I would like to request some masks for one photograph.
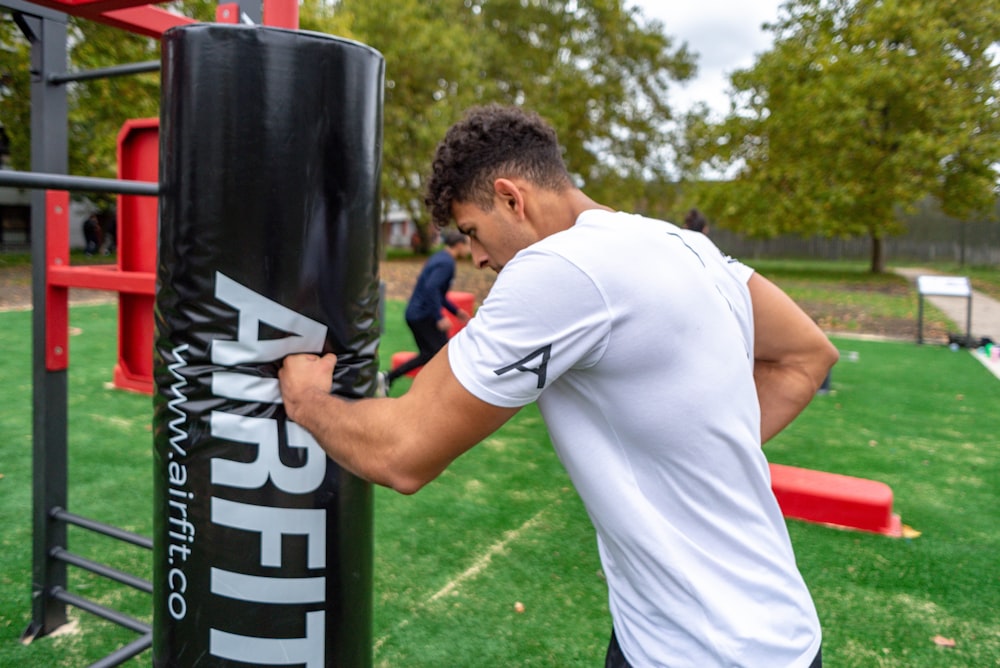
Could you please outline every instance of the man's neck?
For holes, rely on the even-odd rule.
[[[541,238],[566,230],[572,227],[581,214],[589,210],[595,210],[614,211],[610,207],[597,203],[582,191],[576,188],[572,188],[559,192],[550,192],[539,198],[537,202],[539,231]]]

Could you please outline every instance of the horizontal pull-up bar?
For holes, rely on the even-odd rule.
[[[144,62],[133,63],[89,70],[50,75],[47,80],[51,84],[61,84],[70,82],[81,81],[159,71],[161,65],[159,61],[148,61]]]
[[[148,549],[152,549],[152,539],[94,520],[77,515],[59,507],[53,507],[49,513],[51,518],[93,531],[97,533]]]
[[[150,631],[138,639],[116,651],[108,655],[102,659],[91,664],[88,668],[112,668],[117,666],[149,649],[152,645],[152,632]]]
[[[56,547],[49,551],[52,558],[83,569],[117,582],[127,585],[146,593],[153,593],[152,582],[73,553],[61,547]]]
[[[142,181],[132,181],[111,179],[95,177],[85,177],[33,172],[24,172],[9,170],[0,170],[0,186],[5,186],[40,189],[54,189],[91,192],[105,192],[122,194],[155,196],[159,194],[159,184]]]
[[[66,603],[96,615],[102,618],[139,633],[145,634],[151,631],[150,626],[127,615],[69,592],[58,586],[52,589],[51,596]]]

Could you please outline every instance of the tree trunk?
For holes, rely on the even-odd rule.
[[[411,248],[414,253],[418,255],[428,255],[431,246],[430,241],[430,236],[432,232],[432,226],[426,222],[416,221],[417,228],[411,239]]]
[[[872,236],[871,268],[870,269],[872,274],[883,274],[885,271],[885,250],[883,240],[881,237],[873,233]]]

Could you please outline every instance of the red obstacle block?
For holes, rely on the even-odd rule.
[[[146,282],[146,291],[128,293],[119,289],[119,305],[118,360],[113,371],[113,383],[116,387],[146,393],[153,392],[153,358],[155,283],[157,259],[157,238],[158,198],[150,196],[119,195],[117,210],[117,251],[118,273],[142,276]],[[122,179],[158,182],[159,156],[159,118],[126,120],[118,137],[118,175]]]
[[[792,518],[897,537],[902,536],[902,527],[899,515],[892,512],[893,495],[890,487],[882,482],[837,474],[776,464],[770,464],[772,488],[784,516]]]
[[[474,301],[475,297],[472,293],[456,291],[449,291],[446,296],[454,305],[471,316],[474,312]],[[459,319],[444,308],[441,313],[451,321],[451,327],[448,333],[449,339],[460,331],[466,324]]]
[[[403,351],[392,354],[391,358],[391,369],[395,369],[409,361],[417,356],[417,353],[410,351]],[[417,367],[406,373],[405,375],[414,378],[422,367]]]

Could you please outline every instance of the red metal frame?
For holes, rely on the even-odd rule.
[[[107,24],[131,32],[159,39],[165,31],[176,26],[197,23],[194,19],[156,7],[143,0],[32,0],[34,4],[68,14]]]
[[[46,218],[48,230],[46,237],[46,256],[47,270],[45,328],[46,343],[45,366],[47,371],[58,371],[67,370],[69,363],[68,333],[69,325],[68,302],[68,286],[53,282],[53,274],[69,268],[69,223],[70,197],[67,191],[46,190],[45,195]]]
[[[154,337],[154,321],[158,203],[157,198],[148,196],[122,195],[118,198],[117,217],[117,276],[132,277],[136,290],[119,290],[118,356],[113,375],[113,384],[117,387],[150,394],[154,391],[152,354]],[[158,182],[159,142],[159,118],[127,120],[117,138],[118,178],[125,180]]]
[[[50,371],[67,370],[69,363],[68,336],[69,325],[68,294],[71,287],[104,290],[119,293],[118,361],[114,370],[114,386],[151,394],[153,390],[151,360],[156,261],[156,198],[120,195],[118,211],[118,254],[116,266],[71,266],[69,252],[69,192],[46,190],[47,223],[46,248],[46,369]],[[35,4],[157,39],[169,28],[195,23],[193,19],[152,6],[142,0],[36,0]],[[118,137],[119,178],[156,182],[158,178],[158,118],[127,120]],[[298,0],[263,0],[263,25],[298,29]],[[237,23],[241,20],[238,2],[218,5],[217,22]]]
[[[34,4],[54,10],[106,24],[134,33],[158,39],[169,29],[177,26],[197,23],[195,19],[159,8],[144,0],[31,0]],[[270,26],[297,29],[299,24],[298,0],[263,0],[263,24]],[[216,22],[239,23],[239,10],[236,2],[225,5],[221,4],[217,10]],[[228,12],[221,12],[223,7],[230,7]]]

